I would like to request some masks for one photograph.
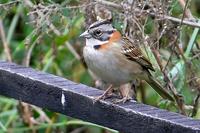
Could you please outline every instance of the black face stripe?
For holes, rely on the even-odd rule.
[[[95,45],[93,46],[95,50],[96,48],[96,50],[100,48],[102,46],[100,45]]]
[[[93,30],[91,33],[92,37],[101,41],[105,41],[109,40],[110,36],[115,30],[111,30],[107,31],[101,31],[103,32],[101,36],[96,36],[93,32]]]
[[[111,24],[111,20],[106,20],[102,21],[98,21],[92,24],[89,28],[90,29],[92,29],[101,25],[106,24]]]
[[[115,29],[113,30],[101,31],[104,33],[112,34],[112,33],[116,31]],[[96,30],[89,30],[88,32],[91,34],[94,34],[92,33]]]
[[[104,31],[102,35],[99,37],[97,37],[93,35],[94,38],[99,40],[102,41],[108,41],[110,38],[110,34],[111,34],[115,31],[117,30],[110,30],[108,31]],[[94,49],[98,50],[101,46],[102,45],[94,45],[94,47],[93,45]]]

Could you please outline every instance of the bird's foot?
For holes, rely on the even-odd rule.
[[[104,100],[109,97],[112,96],[112,85],[110,85],[105,91],[102,95],[99,96],[94,99],[93,103],[98,102],[100,100]]]
[[[125,97],[124,97],[121,99],[114,101],[113,103],[117,104],[122,103],[124,103],[133,99],[131,98],[133,97],[127,96]]]

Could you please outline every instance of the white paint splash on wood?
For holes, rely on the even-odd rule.
[[[65,96],[62,90],[61,102],[61,103],[64,108],[65,104]]]

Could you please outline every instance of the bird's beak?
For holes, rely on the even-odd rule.
[[[82,33],[79,37],[90,38],[92,36],[88,33],[87,29],[86,31]]]

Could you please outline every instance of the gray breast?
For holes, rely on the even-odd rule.
[[[91,70],[92,71],[102,80],[104,81],[112,84],[117,85],[123,84],[129,82],[132,78],[130,75],[129,71],[126,70],[126,69],[119,67],[118,63],[119,61],[119,59],[111,52],[113,51],[96,50],[90,47],[88,47],[86,46],[83,51],[84,58],[86,62],[86,63]]]

